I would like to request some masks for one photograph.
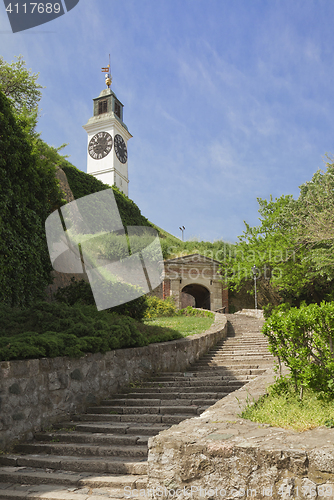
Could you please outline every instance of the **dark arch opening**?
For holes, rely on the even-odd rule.
[[[183,293],[186,293],[194,297],[195,301],[195,307],[198,308],[206,309],[210,310],[211,306],[210,301],[210,291],[205,287],[201,285],[197,284],[189,284],[191,285],[186,285],[182,290]]]

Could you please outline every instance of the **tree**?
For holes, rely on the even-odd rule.
[[[41,90],[43,87],[36,82],[40,74],[34,73],[26,68],[26,64],[23,59],[23,56],[16,56],[17,60],[9,64],[0,56],[0,89],[11,102],[15,110],[20,113],[25,111],[25,110],[31,113],[35,113],[42,95]]]
[[[298,224],[297,241],[308,249],[307,253],[306,260],[313,265],[315,272],[328,280],[334,280],[334,258],[333,254],[334,248],[334,163],[326,162],[327,171],[318,170],[313,176],[311,181],[307,182],[300,187],[301,192],[298,200],[294,207],[293,216]]]
[[[252,228],[245,222],[246,228],[237,245],[229,261],[224,263],[224,271],[232,290],[238,290],[253,278],[252,267],[257,267],[257,277],[261,280],[266,280],[277,290],[283,301],[288,301],[294,305],[299,305],[301,301],[320,303],[322,299],[333,300],[334,268],[334,165],[327,163],[327,172],[316,171],[311,181],[300,186],[300,195],[296,201],[291,195],[283,195],[279,198],[266,200],[258,198],[261,225]]]

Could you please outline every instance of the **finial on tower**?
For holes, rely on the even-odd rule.
[[[109,89],[112,82],[112,78],[110,72],[110,53],[109,55],[109,63],[107,67],[102,68],[102,72],[106,73],[105,78],[105,83]]]

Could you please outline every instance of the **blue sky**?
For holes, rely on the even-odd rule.
[[[334,36],[333,31],[334,3],[327,0],[80,0],[79,4],[67,14],[39,27],[12,35],[3,2],[0,6],[0,53],[8,62],[21,53],[30,69],[40,73],[39,81],[44,87],[38,130],[45,141],[56,147],[68,142],[64,153],[77,168],[86,171],[87,157],[87,134],[82,127],[93,113],[92,101],[105,86],[101,67],[106,66],[110,52],[113,81],[112,88],[124,105],[124,119],[133,137],[128,143],[129,163],[129,197],[135,201],[148,219],[176,236],[181,237],[180,225],[186,226],[185,239],[236,241],[244,229],[243,220],[252,225],[258,224],[258,198],[278,197],[284,194],[299,195],[298,186],[309,180],[317,169],[324,167],[324,155],[334,153]]]

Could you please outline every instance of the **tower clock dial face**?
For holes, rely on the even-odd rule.
[[[88,148],[89,155],[96,160],[102,159],[108,155],[112,149],[113,140],[110,134],[106,132],[100,132],[93,136],[89,143]]]
[[[127,148],[124,139],[118,134],[116,134],[114,138],[114,146],[116,155],[120,162],[124,164],[127,162]]]

